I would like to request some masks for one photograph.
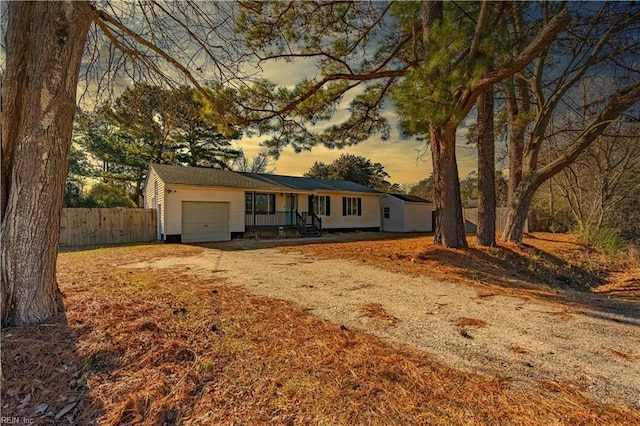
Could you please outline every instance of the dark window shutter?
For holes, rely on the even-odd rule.
[[[357,199],[357,215],[360,216],[362,215],[362,200],[359,196]]]
[[[330,216],[330,196],[326,196],[325,199],[325,210],[326,216]]]
[[[342,200],[342,215],[345,216],[347,215],[347,197],[343,197]]]
[[[269,213],[274,214],[275,214],[275,194],[269,194]]]

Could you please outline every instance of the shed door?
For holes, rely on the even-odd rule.
[[[224,241],[230,240],[229,223],[229,203],[221,202],[189,202],[183,201],[182,206],[182,243],[190,243]]]

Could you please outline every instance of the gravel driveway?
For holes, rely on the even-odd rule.
[[[230,243],[213,248],[204,248],[201,254],[188,257],[164,257],[122,266],[128,268],[188,268],[191,273],[222,278],[227,285],[240,286],[256,294],[292,301],[302,309],[348,328],[359,328],[383,338],[413,346],[429,353],[439,362],[460,370],[483,373],[509,382],[513,386],[530,386],[536,380],[574,384],[601,402],[627,404],[640,408],[640,311],[631,309],[617,314],[586,305],[573,306],[569,311],[567,305],[528,301],[519,298],[482,293],[478,288],[385,271],[364,263],[337,259],[329,260],[314,259],[299,252],[281,253],[277,248],[247,249]],[[380,320],[363,314],[366,306],[376,306],[388,315],[389,321]]]

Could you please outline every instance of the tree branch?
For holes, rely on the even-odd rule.
[[[479,47],[481,43],[482,39],[485,35],[486,27],[488,23],[492,8],[493,3],[485,0],[483,0],[481,7],[472,42],[471,43],[468,55],[470,64],[469,69],[472,69],[475,62],[479,53]]]
[[[517,73],[528,64],[545,49],[550,42],[568,25],[571,19],[568,10],[564,9],[557,14],[542,28],[538,34],[521,52],[511,63],[496,70],[478,81],[476,85],[462,94],[457,105],[459,110],[466,111],[470,110],[479,94],[486,88]]]
[[[290,113],[300,104],[309,98],[326,84],[329,82],[338,80],[359,81],[367,81],[385,78],[395,78],[403,76],[410,65],[408,65],[399,70],[393,70],[373,72],[365,74],[351,74],[341,73],[326,75],[306,92],[298,98],[284,107],[275,111],[267,116],[261,118],[259,121],[265,121],[273,118],[277,116],[282,116]]]
[[[600,134],[623,112],[640,101],[640,80],[619,91],[615,96],[613,96],[605,108],[592,120],[591,125],[583,130],[573,143],[563,150],[563,154],[555,160],[540,169],[536,172],[537,178],[543,181],[554,175],[567,165],[574,161],[579,155],[587,149]]]
[[[185,76],[208,100],[212,101],[211,96],[188,69],[173,57],[157,46],[144,38],[137,33],[103,11],[97,11],[95,20],[93,21],[102,29],[108,28],[107,24],[109,24],[126,34],[143,46],[147,47],[167,61],[171,65],[181,71]],[[118,42],[117,41],[109,30],[105,35],[112,41]]]

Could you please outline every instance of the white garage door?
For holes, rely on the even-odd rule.
[[[230,240],[229,224],[229,203],[219,202],[189,202],[183,201],[182,206],[182,243],[191,243],[221,241],[226,241]]]

